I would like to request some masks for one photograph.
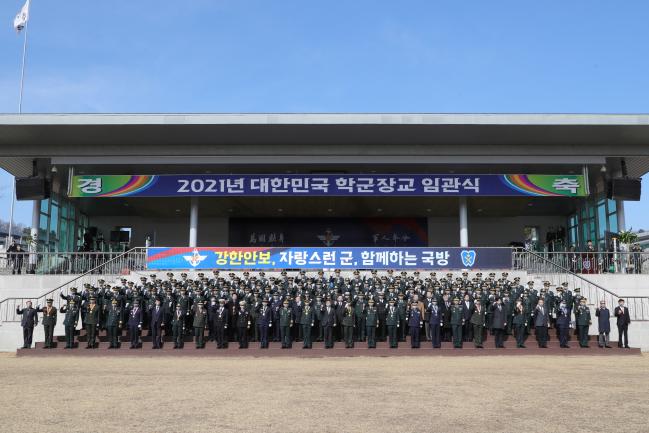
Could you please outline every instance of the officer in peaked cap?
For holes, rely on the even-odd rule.
[[[110,306],[107,313],[106,324],[106,328],[108,332],[109,345],[109,349],[117,349],[119,346],[119,337],[121,333],[120,330],[122,326],[122,312],[118,304],[117,298],[113,298],[111,302],[111,308]]]
[[[207,327],[207,312],[204,307],[204,303],[201,301],[199,301],[193,318],[193,327],[194,331],[195,343],[197,349],[202,349],[205,347],[204,336],[204,332]]]
[[[78,306],[75,299],[70,299],[65,306],[60,307],[60,313],[65,314],[63,324],[64,324],[65,332],[66,344],[65,349],[72,349],[74,346],[74,337],[77,324],[78,324],[79,314]]]
[[[460,303],[459,297],[455,296],[453,299],[453,304],[450,309],[450,322],[453,340],[454,348],[462,348],[462,331],[465,321],[463,313],[463,309]]]
[[[96,331],[99,325],[99,308],[96,303],[96,297],[92,296],[89,300],[89,304],[86,308],[85,321],[86,330],[86,334],[88,339],[87,349],[95,348],[96,338]]]

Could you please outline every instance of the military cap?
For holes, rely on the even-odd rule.
[[[204,304],[204,302],[203,301],[199,301],[198,304],[199,306],[203,306]]]
[[[171,272],[167,272],[166,275],[168,276],[172,276],[175,275]]]
[[[369,302],[367,303],[374,304],[375,301],[371,298],[367,301]]]
[[[181,277],[187,277],[188,274],[184,272],[182,274],[181,272]]]
[[[139,300],[135,300],[134,303],[134,305],[139,306]]]
[[[244,305],[247,303],[243,300],[239,302],[239,305]]]
[[[117,299],[112,299],[112,304],[117,304],[118,303]]]
[[[457,300],[458,302],[460,300],[456,295],[453,299],[453,301]]]
[[[568,282],[564,282],[560,284],[564,287],[567,287],[568,286]]]
[[[96,297],[93,296],[88,300],[92,301],[96,301]]]
[[[70,300],[69,301],[70,304],[74,304],[77,302],[73,299],[72,299]]]
[[[394,303],[396,301],[392,298],[390,298],[388,302],[390,303]]]
[[[283,304],[289,304],[289,300],[287,299],[286,298],[283,302]]]
[[[52,298],[48,298],[47,300],[46,298],[46,303],[53,303],[53,299]]]
[[[580,288],[578,287],[573,290],[576,292],[580,292]]]
[[[106,281],[104,279],[100,279],[99,278],[98,283],[102,284]],[[125,280],[125,278],[122,278],[122,280]]]

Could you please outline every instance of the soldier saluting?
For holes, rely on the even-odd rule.
[[[57,320],[57,310],[53,306],[53,299],[46,299],[46,307],[41,308],[37,308],[37,312],[43,313],[42,323],[44,328],[45,340],[44,348],[48,349],[52,348],[54,327],[56,326]]]
[[[74,299],[70,299],[66,305],[61,306],[60,311],[61,314],[65,314],[63,324],[64,324],[66,343],[65,349],[72,349],[74,346],[74,338],[76,327],[78,323],[79,315],[79,310],[77,305]]]

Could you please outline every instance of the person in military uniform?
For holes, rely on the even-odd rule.
[[[325,349],[329,349],[333,348],[334,343],[333,332],[333,328],[337,326],[336,318],[336,314],[335,310],[331,305],[330,299],[326,299],[321,315],[321,325],[323,329],[323,335],[325,346],[324,344]]]
[[[217,345],[217,349],[223,349],[228,347],[228,343],[227,332],[229,320],[229,312],[225,304],[225,299],[220,297],[219,302],[219,306],[213,318],[215,322],[215,328]]]
[[[204,304],[202,300],[197,303],[197,307],[194,312],[192,324],[193,326],[195,340],[195,344],[197,349],[202,349],[205,347],[204,336],[204,332],[207,327],[207,312],[204,308]]]
[[[292,347],[292,343],[291,328],[293,325],[293,311],[289,307],[289,300],[285,299],[283,302],[283,307],[281,308],[279,313],[280,317],[279,323],[280,329],[280,336],[282,344],[282,349],[288,349]]]
[[[265,349],[269,348],[269,331],[272,326],[272,315],[271,310],[268,304],[270,299],[265,298],[262,300],[262,304],[257,315],[257,325],[259,329],[258,333],[260,342],[260,348]]]
[[[37,312],[41,312],[43,315],[41,322],[43,324],[45,339],[44,348],[47,349],[53,348],[53,336],[54,328],[57,322],[57,310],[53,306],[53,299],[46,299],[46,306],[42,308],[37,308]]]
[[[375,307],[375,301],[371,297],[368,301],[368,307],[366,311],[365,323],[366,329],[366,335],[368,348],[376,348],[376,332],[379,326],[379,315],[377,310]]]
[[[395,306],[395,300],[390,298],[389,302],[389,306],[386,313],[386,324],[388,332],[389,346],[391,348],[398,348],[398,332],[400,324],[399,312]]]
[[[114,297],[111,302],[111,306],[108,310],[107,315],[106,327],[107,325],[108,336],[110,344],[108,349],[115,349],[119,348],[119,337],[121,333],[120,331],[122,326],[122,312],[118,305],[118,300]]]
[[[560,346],[562,348],[569,348],[568,342],[568,338],[570,322],[570,318],[571,314],[565,299],[561,299],[558,308],[557,306],[556,317],[557,315],[556,324],[558,329]]]
[[[433,348],[441,348],[441,330],[443,325],[443,321],[442,312],[438,304],[437,299],[433,297],[428,303],[427,301],[428,307],[427,308],[428,312],[427,316],[428,320],[428,327],[430,335],[430,340]]]
[[[591,324],[591,315],[589,307],[587,305],[587,299],[584,297],[580,298],[580,303],[576,310],[577,316],[576,323],[578,330],[579,342],[580,348],[589,348],[588,338],[589,339],[588,335],[589,327]]]
[[[248,331],[251,325],[250,313],[246,308],[246,301],[239,301],[240,309],[238,313],[237,319],[238,335],[239,349],[248,349]]]
[[[409,314],[408,320],[409,332],[411,340],[411,348],[420,348],[420,331],[423,324],[423,317],[417,302],[413,302],[410,309]]]
[[[396,306],[399,316],[399,327],[398,331],[399,341],[406,341],[406,337],[408,330],[408,307],[407,303],[404,299],[404,293],[400,292],[398,295],[398,301],[396,302]]]
[[[140,341],[140,335],[142,327],[143,319],[143,312],[140,306],[140,302],[137,300],[135,300],[129,314],[127,323],[130,341],[130,349],[136,349]]]
[[[312,349],[312,331],[314,324],[314,312],[308,301],[305,301],[304,307],[303,307],[299,323],[302,328],[303,345],[303,349]]]
[[[514,309],[513,316],[513,323],[516,340],[517,344],[517,348],[525,348],[524,342],[526,337],[527,317],[527,313],[523,303],[519,301],[516,305]]]
[[[486,322],[486,315],[485,310],[480,299],[476,299],[474,302],[473,312],[471,316],[470,321],[473,327],[473,340],[475,348],[483,348],[483,335]]]
[[[185,316],[183,313],[181,304],[176,304],[175,312],[173,313],[171,321],[172,335],[173,340],[174,344],[174,349],[182,349],[184,345],[185,325]]]
[[[360,293],[354,307],[355,321],[356,341],[363,342],[366,340],[366,334],[365,336],[366,328],[365,323],[366,305],[364,299],[364,294]]]
[[[345,343],[345,348],[354,348],[354,338],[355,317],[355,313],[351,303],[348,303],[345,308],[343,314],[342,324],[343,328],[343,336]]]
[[[96,297],[90,297],[89,301],[89,305],[86,307],[85,322],[87,341],[87,345],[86,349],[91,349],[95,348],[96,344],[96,332],[99,325],[99,309],[96,303]]]
[[[454,348],[461,349],[463,344],[462,335],[463,328],[465,324],[464,321],[464,310],[463,306],[459,304],[459,299],[457,296],[453,298],[453,304],[450,309],[450,322]]]
[[[74,346],[74,337],[79,317],[79,311],[75,299],[70,299],[66,305],[61,306],[60,311],[61,314],[65,314],[63,323],[65,331],[65,335],[66,343],[65,349],[72,349]]]
[[[31,348],[33,332],[34,328],[38,323],[38,319],[37,310],[32,307],[32,302],[27,300],[25,308],[22,309],[19,307],[16,308],[16,314],[22,315],[21,321],[21,325],[23,329],[23,338],[24,342],[23,347],[25,349],[29,349]]]

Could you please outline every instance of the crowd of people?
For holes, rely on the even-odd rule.
[[[352,277],[344,277],[339,269],[328,275],[322,270],[311,276],[304,271],[267,278],[264,271],[253,277],[246,271],[241,277],[231,273],[225,277],[216,269],[210,277],[200,272],[193,279],[183,272],[178,280],[170,271],[163,280],[154,274],[140,278],[139,283],[125,279],[113,286],[100,279],[96,287],[87,283],[80,292],[75,288],[59,294],[65,302],[58,311],[49,298],[44,306],[17,308],[17,314],[21,314],[24,333],[24,348],[32,347],[32,334],[40,312],[45,333],[44,348],[52,348],[57,315],[63,315],[67,349],[74,349],[79,321],[86,332],[88,350],[98,347],[97,334],[105,329],[110,349],[120,348],[122,337],[126,336],[132,349],[142,346],[142,332],[148,332],[154,349],[162,348],[163,335],[171,337],[175,349],[182,349],[186,336],[192,335],[196,348],[204,348],[207,342],[213,342],[222,350],[234,341],[244,350],[252,342],[258,342],[261,348],[268,348],[271,341],[289,349],[298,341],[304,349],[311,349],[313,341],[322,341],[326,349],[341,341],[348,349],[361,342],[374,349],[379,341],[387,341],[390,348],[395,348],[409,336],[411,348],[419,348],[422,340],[439,349],[445,342],[458,349],[471,342],[477,348],[483,348],[485,337],[492,335],[495,347],[503,349],[506,338],[515,338],[517,348],[524,348],[529,336],[534,334],[539,347],[546,348],[550,330],[554,328],[561,348],[568,348],[573,329],[580,347],[589,347],[589,330],[592,320],[590,307],[578,288],[568,291],[567,282],[552,290],[548,281],[538,290],[532,280],[523,285],[518,277],[509,280],[509,273],[483,275],[479,272],[471,279],[466,271],[454,278],[453,272],[438,276],[434,271],[424,278],[419,272],[402,272],[354,271]],[[611,313],[603,300],[595,309],[599,335],[598,346],[608,349]],[[619,331],[618,346],[628,348],[629,311],[621,298],[613,312]]]

